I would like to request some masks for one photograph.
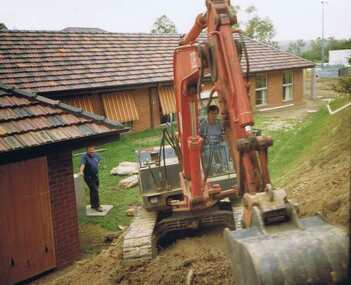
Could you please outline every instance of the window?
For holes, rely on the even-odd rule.
[[[267,103],[267,78],[266,74],[262,75],[256,75],[256,106],[268,104]]]
[[[293,73],[289,71],[290,72],[284,72],[283,75],[283,101],[291,101],[293,98]]]

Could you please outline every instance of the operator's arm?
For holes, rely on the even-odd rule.
[[[85,167],[85,164],[82,164],[80,167],[80,174],[83,175]]]
[[[86,158],[85,155],[82,155],[81,160],[80,170],[80,174],[83,175],[85,167],[86,162]]]

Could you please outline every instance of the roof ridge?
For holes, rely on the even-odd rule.
[[[64,103],[58,100],[53,100],[49,98],[42,96],[32,92],[30,92],[13,87],[8,86],[0,83],[0,89],[11,93],[17,95],[33,100],[34,99],[46,105],[62,109],[68,113],[72,113],[76,115],[91,119],[98,123],[103,123],[108,124],[111,128],[120,129],[128,129],[120,123],[116,121],[113,121],[103,116],[98,115],[84,111],[82,108],[78,108]]]
[[[21,29],[17,30],[1,30],[0,33],[40,33],[61,34],[100,34],[105,35],[105,34],[126,35],[136,35],[157,36],[162,37],[173,36],[178,36],[180,37],[184,34],[180,33],[161,33],[141,32],[113,32],[107,31],[103,32],[99,31],[72,31],[52,30],[30,30]]]

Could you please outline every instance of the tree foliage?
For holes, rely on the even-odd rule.
[[[350,39],[346,39],[338,40],[332,37],[329,38],[324,40],[325,53],[325,57],[324,60],[328,62],[328,58],[329,50],[351,49],[351,37]],[[322,42],[321,38],[318,37],[317,39],[311,41],[309,49],[308,49],[301,54],[301,56],[312,61],[316,62],[320,62],[321,60],[321,46]]]
[[[275,29],[272,21],[267,17],[262,18],[257,14],[257,10],[255,6],[247,6],[244,10],[238,5],[234,6],[231,6],[232,13],[237,14],[242,11],[248,19],[247,21],[240,21],[235,27],[242,29],[245,35],[258,41],[263,42],[269,43],[274,46],[277,46],[277,43],[272,40],[275,35]]]
[[[332,85],[332,89],[336,92],[340,94],[342,94],[351,95],[351,76],[346,76],[348,77],[340,77],[337,82],[337,83]]]
[[[293,42],[290,42],[288,47],[288,51],[296,55],[301,56],[306,45],[305,41],[301,39],[298,40]]]
[[[4,23],[0,23],[0,31],[6,31],[7,29],[6,25]]]
[[[151,33],[160,34],[164,34],[177,33],[176,27],[174,23],[165,15],[162,15],[162,16],[156,19],[153,25],[153,27],[151,31]]]
[[[266,42],[271,43],[273,38],[275,35],[275,31],[274,26],[272,22],[269,18],[262,18],[256,15],[249,20],[245,28],[244,34],[248,36],[261,42]]]

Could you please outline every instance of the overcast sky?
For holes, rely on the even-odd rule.
[[[73,0],[0,0],[0,20],[10,29],[60,30],[66,27],[97,27],[112,32],[149,32],[155,19],[165,13],[176,25],[178,31],[184,33],[190,28],[197,14],[203,11],[205,7],[205,0]],[[269,17],[273,22],[277,32],[275,40],[313,39],[321,35],[321,4],[319,0],[232,0],[233,4],[245,7],[252,5],[256,6],[258,14],[262,17]],[[329,0],[326,6],[326,36],[341,38],[351,37],[351,0]],[[245,19],[244,15],[238,14],[239,19]]]

